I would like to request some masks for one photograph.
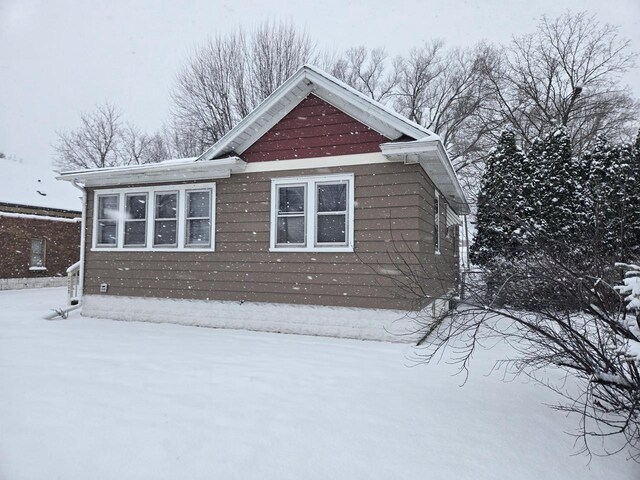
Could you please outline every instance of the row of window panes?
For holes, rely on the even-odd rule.
[[[186,191],[186,200],[187,206],[185,214],[186,228],[185,245],[191,247],[207,247],[211,245],[211,189]],[[178,231],[178,204],[179,194],[175,192],[156,192],[154,205],[153,246],[162,247],[177,247]],[[125,193],[124,198],[124,247],[145,247],[147,243],[147,227],[148,193]],[[115,247],[117,243],[120,213],[120,194],[105,194],[98,196],[97,233],[97,245],[103,247]]]
[[[315,183],[315,209],[313,213],[316,217],[315,246],[332,245],[348,245],[347,231],[348,221],[348,181],[322,182]],[[305,246],[307,235],[307,183],[300,184],[277,185],[277,202],[276,219],[277,225],[276,246]]]

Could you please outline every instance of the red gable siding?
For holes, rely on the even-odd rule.
[[[241,155],[246,162],[254,162],[352,154],[376,152],[380,151],[379,145],[390,140],[321,99],[311,94],[307,97],[271,129]]]

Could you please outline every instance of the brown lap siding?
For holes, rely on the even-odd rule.
[[[85,279],[85,294],[99,294],[100,283],[109,283],[109,295],[240,301],[276,302],[376,308],[410,308],[411,302],[400,294],[387,276],[376,273],[392,271],[395,266],[388,253],[404,252],[410,262],[418,261],[415,254],[426,247],[421,239],[426,187],[429,183],[419,166],[399,163],[387,163],[342,167],[234,175],[230,178],[216,180],[216,252],[92,252],[93,193],[88,194],[87,244]],[[355,173],[355,253],[311,252],[269,252],[271,179],[279,177],[332,174],[337,173]]]

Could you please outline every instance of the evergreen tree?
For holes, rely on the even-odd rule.
[[[610,264],[617,261],[632,261],[640,252],[640,211],[637,207],[637,200],[640,196],[640,163],[635,146],[630,144],[611,145],[605,138],[599,138],[596,143],[592,152],[588,154],[589,177],[586,183],[585,198],[588,209],[588,237],[593,239],[592,251],[588,253],[595,261]]]
[[[628,144],[621,144],[612,146],[610,156],[611,161],[609,169],[611,173],[608,179],[609,195],[606,211],[607,218],[605,240],[608,252],[615,256],[615,260],[628,262],[637,259],[640,252],[640,211],[637,206],[637,200],[640,196],[640,166],[634,145]]]
[[[513,251],[520,236],[518,217],[518,211],[521,207],[520,197],[521,189],[513,173],[514,167],[521,168],[524,159],[524,155],[516,143],[515,135],[512,131],[506,130],[501,133],[497,146],[490,153],[486,162],[486,167],[482,179],[480,193],[478,199],[477,222],[477,231],[470,253],[473,262],[487,267],[490,263],[510,256]]]
[[[541,144],[532,149],[531,156],[536,165],[535,185],[537,189],[535,214],[543,233],[546,238],[559,243],[566,244],[578,235],[583,218],[582,213],[583,207],[580,203],[582,173],[577,162],[573,158],[570,138],[565,126],[559,126],[545,138]]]

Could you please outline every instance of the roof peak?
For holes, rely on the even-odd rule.
[[[405,136],[417,139],[428,138],[438,139],[437,135],[360,92],[311,64],[304,64],[251,112],[217,142],[200,156],[200,160],[208,160],[233,153],[241,154],[246,150],[304,99],[312,93],[357,120],[392,140]]]

